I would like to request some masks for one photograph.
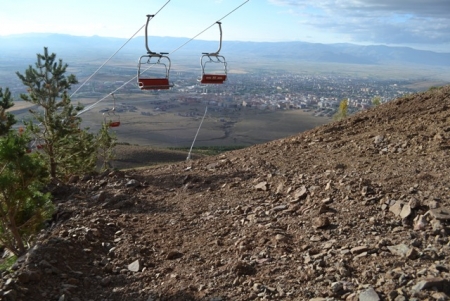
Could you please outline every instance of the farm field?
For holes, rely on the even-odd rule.
[[[204,155],[199,148],[226,149],[242,148],[295,135],[331,122],[331,118],[314,116],[312,111],[307,112],[302,110],[264,110],[243,107],[237,108],[227,108],[204,103],[210,98],[202,98],[201,102],[187,104],[181,100],[187,96],[179,93],[147,93],[115,93],[115,103],[110,95],[103,95],[87,97],[87,93],[81,93],[72,99],[73,104],[81,103],[86,108],[91,108],[81,115],[83,128],[89,128],[93,133],[97,133],[104,121],[120,121],[120,126],[111,129],[118,139],[118,144],[115,148],[115,156],[111,163],[111,167],[122,169],[138,168],[165,163],[185,161],[188,156],[190,146],[194,147],[190,158],[195,159]],[[17,100],[12,108],[18,120],[25,120],[30,117],[28,111],[31,106],[26,102]],[[118,77],[101,75],[100,78],[105,81],[116,81]],[[429,81],[417,81],[414,85],[426,87]],[[108,114],[113,107],[117,110],[116,114]],[[211,100],[217,98],[211,93]],[[203,123],[202,119],[207,109]]]
[[[80,115],[83,121],[82,127],[87,127],[93,132],[97,132],[104,121],[120,120],[120,126],[111,129],[118,139],[118,144],[115,149],[115,159],[112,163],[113,167],[121,169],[126,168],[136,168],[164,162],[177,162],[185,160],[188,154],[188,150],[192,145],[197,132],[192,159],[197,158],[202,155],[195,152],[195,148],[216,147],[240,148],[275,140],[294,135],[330,122],[331,118],[315,117],[311,113],[300,110],[292,110],[264,111],[252,108],[230,109],[225,109],[203,104],[182,104],[166,95],[161,96],[149,95],[133,95],[117,94],[115,107],[120,113],[108,115],[106,111],[114,106],[112,98],[104,100],[97,106]],[[13,108],[18,120],[26,119],[30,105],[22,101],[17,101]],[[75,100],[74,104],[79,101],[87,107],[93,104],[96,100],[84,98]],[[206,109],[206,114],[200,129],[199,127]]]
[[[108,102],[83,114],[83,126],[88,127],[94,131],[97,131],[104,119],[120,118],[120,127],[112,128],[116,135],[119,143],[143,145],[150,145],[156,147],[186,147],[191,145],[198,130],[198,134],[194,146],[248,146],[290,136],[329,122],[329,118],[312,116],[310,113],[299,110],[281,111],[262,111],[250,108],[234,109],[221,109],[204,104],[184,105],[180,104],[175,101],[169,101],[164,104],[164,111],[154,101],[128,100],[124,105],[133,107],[132,111],[121,112],[116,115],[103,115],[102,109],[112,108],[112,103]],[[206,109],[207,111],[200,129],[199,127]],[[118,96],[118,103],[123,103]]]

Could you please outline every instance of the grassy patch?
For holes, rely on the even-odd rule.
[[[9,257],[0,259],[0,271],[2,271],[9,270],[16,261],[17,259],[18,258],[14,255]]]
[[[207,155],[207,156],[216,155],[225,152],[235,150],[242,149],[249,146],[245,146],[241,145],[243,146],[204,146],[196,147],[192,149],[192,153],[196,154]],[[170,147],[169,150],[184,151],[189,152],[190,148],[188,147],[181,147],[175,148],[177,147]]]

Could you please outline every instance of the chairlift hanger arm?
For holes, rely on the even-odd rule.
[[[221,23],[222,22],[218,21],[215,23],[218,24],[219,28],[220,36],[219,43],[219,47],[217,51],[212,53],[201,53],[208,56],[218,56],[221,50],[222,44],[222,30]]]
[[[111,93],[111,95],[113,98],[113,109],[111,110],[115,111],[116,101],[114,94],[115,93]]]
[[[147,52],[150,54],[155,54],[157,53],[153,52],[149,49],[148,42],[148,25],[150,21],[154,16],[149,14],[148,16],[147,14],[147,20],[145,28],[145,40]]]
[[[147,21],[145,27],[145,44],[147,52],[150,58],[151,57],[158,57],[160,58],[170,53],[166,52],[162,52],[158,53],[151,51],[148,45],[148,25],[150,21],[155,15],[153,15],[149,14],[148,16],[147,14]]]

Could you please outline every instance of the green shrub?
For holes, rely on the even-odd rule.
[[[41,142],[42,147],[39,154],[46,161],[52,178],[67,179],[73,174],[82,174],[95,170],[96,164],[96,153],[94,135],[90,134],[87,129],[80,129],[81,119],[78,114],[82,109],[82,105],[73,106],[68,92],[72,86],[78,82],[74,74],[66,75],[67,66],[61,59],[57,61],[55,53],[49,53],[48,49],[44,46],[44,54],[37,54],[36,68],[29,66],[23,74],[15,72],[27,89],[28,93],[19,95],[22,99],[35,105],[38,109],[30,109],[33,120],[25,123],[29,131],[33,133],[35,139]]]
[[[18,133],[14,131],[10,131],[6,136],[0,138],[0,244],[5,247],[18,256],[22,255],[26,251],[25,242],[40,230],[44,221],[48,219],[53,212],[53,206],[50,199],[50,194],[42,192],[48,178],[48,174],[45,162],[34,153],[27,153],[29,138],[27,133]]]
[[[381,97],[379,96],[375,96],[372,100],[372,105],[375,106],[375,107],[380,105],[381,103]]]
[[[340,120],[345,119],[348,115],[348,99],[343,99],[340,103],[339,108],[335,115],[333,116],[335,120]]]
[[[8,257],[1,260],[0,263],[0,271],[2,271],[9,270],[16,261],[17,260],[17,256],[15,255]]]

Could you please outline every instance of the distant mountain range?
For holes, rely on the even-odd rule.
[[[324,44],[300,42],[255,42],[223,41],[221,53],[228,58],[252,60],[298,60],[304,62],[338,63],[372,65],[417,65],[441,67],[450,67],[450,53],[441,53],[426,51],[405,47],[395,47],[374,45],[370,46],[363,46],[352,44]],[[33,61],[36,53],[41,53],[44,46],[66,61],[73,56],[78,58],[87,56],[108,57],[117,51],[128,40],[121,38],[113,38],[94,36],[88,37],[59,34],[22,34],[20,35],[0,36],[0,62],[5,59],[9,60],[27,58],[32,56]],[[176,52],[177,56],[192,56],[197,57],[204,52],[215,52],[219,47],[218,41],[190,40],[186,38],[164,37],[152,37],[148,38],[150,50],[157,52]],[[144,37],[135,37],[126,44],[120,52],[124,57],[133,56],[137,57],[146,53]]]

